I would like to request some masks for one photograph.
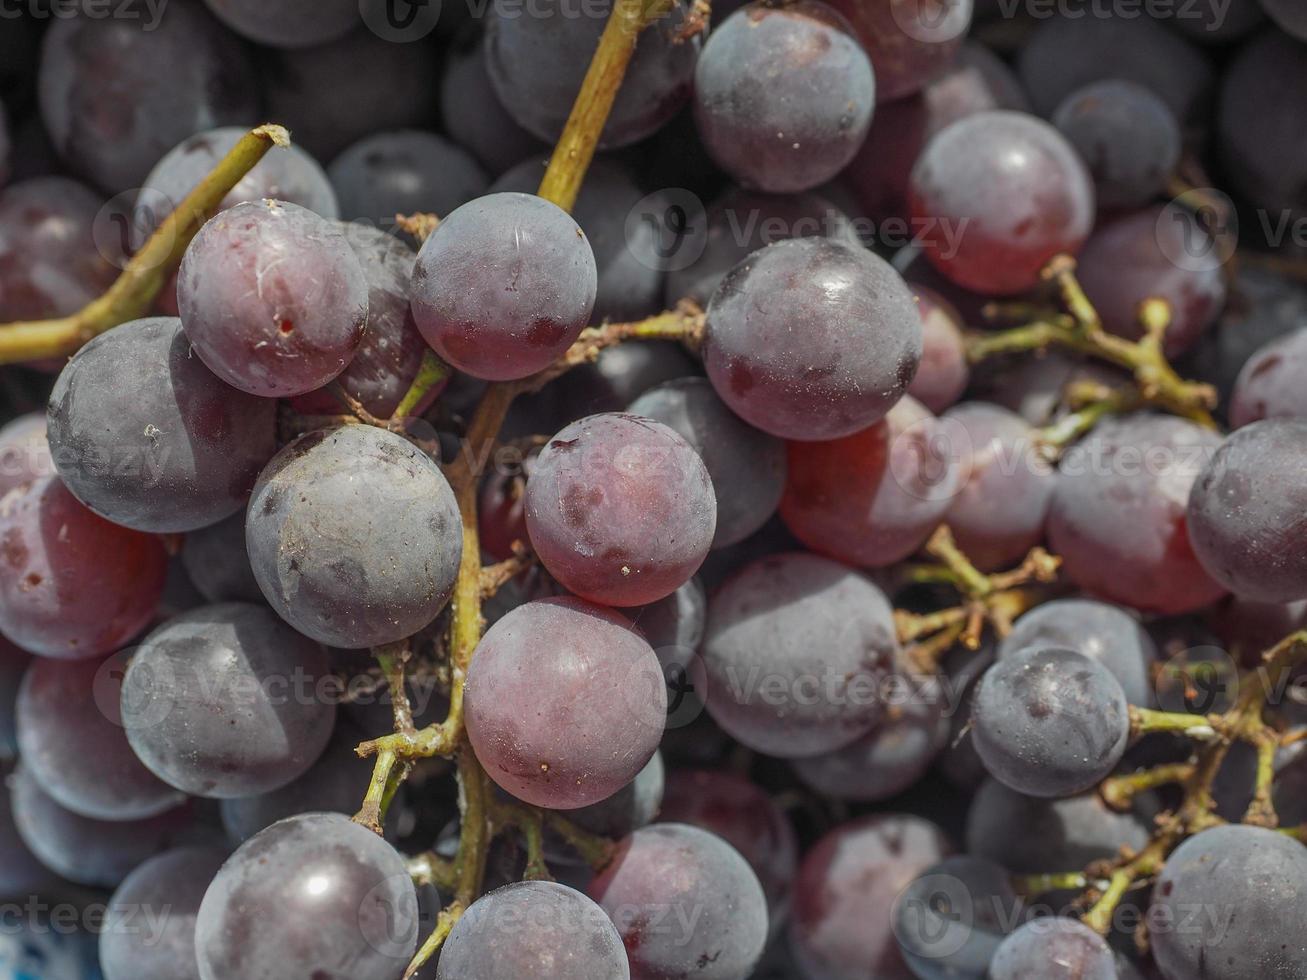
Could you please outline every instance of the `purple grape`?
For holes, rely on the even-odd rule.
[[[970,25],[973,11],[973,0],[832,0],[832,6],[849,18],[856,34],[875,67],[878,102],[885,103],[909,96],[949,69],[959,51],[960,44]]]
[[[17,755],[16,711],[20,688],[24,677],[33,660],[32,656],[0,635],[0,760],[9,761]]]
[[[182,549],[181,560],[189,578],[203,598],[209,602],[237,602],[258,603],[263,601],[263,594],[253,573],[246,548],[246,513],[242,511],[216,524],[187,534]]]
[[[1307,549],[1296,531],[1307,499],[1307,484],[1301,462],[1307,450],[1307,420],[1285,418],[1255,422],[1234,432],[1216,449],[1193,484],[1186,515],[1192,547],[1203,567],[1216,581],[1237,594],[1257,601],[1282,603],[1307,598]]]
[[[1170,614],[1195,610],[1219,598],[1226,590],[1206,572],[1195,554],[1185,511],[1194,480],[1220,442],[1219,435],[1180,418],[1148,414],[1137,414],[1101,422],[1090,436],[1072,448],[1061,461],[1048,522],[1050,550],[1063,558],[1062,572],[1070,582],[1094,596],[1137,609]]]
[[[368,310],[368,284],[359,261],[338,227],[297,205],[271,201],[238,205],[207,221],[187,250],[179,271],[178,297],[183,327],[198,356],[222,380],[248,393],[270,397],[296,395],[321,387],[344,371],[362,341]]]
[[[1171,21],[1172,25],[1193,40],[1201,44],[1213,46],[1226,44],[1242,38],[1263,24],[1266,18],[1261,0],[1234,0],[1222,7],[1213,6],[1199,6],[1180,15],[1179,9]]]
[[[206,5],[229,27],[244,37],[263,45],[279,48],[295,48],[308,47],[338,39],[360,24],[360,7],[357,0],[280,0],[272,5],[259,0],[205,0]]]
[[[45,412],[32,412],[13,419],[0,428],[0,498],[13,489],[46,476],[54,476],[55,470],[48,443]],[[0,267],[4,263],[0,257]]]
[[[1069,918],[1047,917],[1028,922],[1005,939],[994,953],[987,977],[991,980],[1023,980],[1035,976],[1050,980],[1118,980],[1119,975],[1112,950],[1102,937],[1078,921]]]
[[[1298,40],[1307,40],[1307,13],[1298,5],[1289,0],[1260,0],[1261,6],[1267,15],[1284,31]]]
[[[948,718],[949,729],[945,746],[937,758],[937,768],[950,784],[969,793],[974,792],[989,777],[971,739],[971,705],[975,688],[984,672],[995,660],[993,644],[986,642],[976,652],[957,647],[944,658],[941,676],[946,677],[952,694],[953,709]]]
[[[225,980],[234,976],[275,980],[398,980],[415,950],[418,930],[418,910],[415,890],[401,856],[383,839],[341,814],[314,813],[285,819],[247,841],[223,866],[205,894],[196,919],[195,936],[200,980]]]
[[[41,117],[56,149],[71,169],[111,193],[140,187],[150,170],[178,142],[196,132],[224,125],[251,125],[259,123],[254,71],[245,47],[198,3],[179,4],[150,24],[131,19],[88,15],[56,18],[44,38],[39,78]]]
[[[698,366],[687,354],[681,345],[668,342],[651,341],[622,344],[603,351],[595,363],[583,365],[568,372],[556,385],[567,416],[563,421],[580,416],[622,411],[639,396],[657,385],[698,373]]]
[[[10,494],[0,510],[0,631],[30,652],[58,659],[75,660],[107,655],[122,646],[150,622],[163,590],[168,556],[158,538],[109,523],[82,505],[56,477],[46,477]]]
[[[703,639],[707,614],[707,597],[703,584],[696,577],[689,580],[670,595],[655,603],[627,611],[636,628],[643,634],[660,657],[680,651],[697,651]]]
[[[918,370],[906,392],[934,413],[940,414],[960,400],[968,384],[970,375],[962,329],[964,325],[961,316],[948,300],[928,288],[908,283],[916,299],[923,330],[923,352]]]
[[[497,381],[521,379],[545,368],[565,352],[591,319],[597,287],[597,274],[593,251],[575,221],[555,205],[529,194],[499,193],[480,198],[448,214],[420,251],[412,282],[412,306],[416,324],[429,344],[450,364],[475,377]]]
[[[728,406],[752,425],[785,439],[828,440],[857,433],[880,420],[903,394],[916,371],[922,352],[922,327],[911,293],[893,268],[872,253],[826,238],[784,240],[754,253],[726,276],[710,301],[703,357],[710,380]]]
[[[489,76],[502,105],[524,129],[552,145],[560,136],[613,7],[610,0],[597,0],[580,13],[562,0],[538,0],[529,12],[508,0],[497,0],[487,15],[486,59]],[[674,7],[643,33],[600,139],[601,148],[623,147],[649,136],[666,124],[689,98],[702,41],[699,35],[684,37],[690,4],[677,0]]]
[[[1299,329],[1267,344],[1252,355],[1240,371],[1230,400],[1229,413],[1231,427],[1236,428],[1267,418],[1307,418],[1307,399],[1300,381],[1307,366],[1307,329]]]
[[[848,21],[831,7],[814,0],[798,0],[781,8],[756,2],[730,16],[712,32],[695,69],[695,115],[702,142],[717,164],[743,186],[776,193],[792,193],[811,189],[835,177],[853,158],[869,130],[877,92],[870,59],[855,37]]]
[[[236,390],[217,378],[196,356],[178,318],[155,317],[130,322],[96,337],[78,351],[61,372],[49,399],[48,436],[54,462],[66,487],[94,511],[122,526],[159,533],[188,531],[213,524],[241,510],[259,472],[275,452],[275,402]]]
[[[553,881],[520,881],[501,887],[473,903],[454,926],[441,951],[435,980],[492,980],[515,977],[543,980],[629,980],[631,974],[621,937],[601,908],[580,892]]]
[[[748,747],[781,758],[802,758],[844,747],[872,730],[882,716],[881,685],[890,672],[899,649],[888,599],[871,581],[848,568],[815,555],[792,553],[761,559],[741,569],[715,592],[709,604],[709,623],[701,654],[708,684],[704,701],[715,722]]]
[[[432,623],[452,591],[462,553],[461,521],[454,494],[436,463],[405,439],[372,426],[350,425],[305,434],[278,453],[259,477],[247,513],[246,542],[253,573],[270,605],[298,631],[330,646],[356,649],[400,641]]]
[[[786,467],[785,446],[781,441],[742,422],[723,403],[705,378],[686,378],[651,389],[631,404],[629,412],[663,423],[684,438],[702,458],[711,479],[717,503],[717,524],[712,547],[718,548],[740,542],[758,530],[774,514],[784,491]]]
[[[1129,383],[1129,376],[1101,361],[1085,359],[1051,348],[1039,357],[1015,359],[1011,364],[997,365],[977,373],[975,389],[977,396],[1013,411],[1034,426],[1041,427],[1065,416],[1067,411],[1066,394],[1070,384],[1083,381],[1114,387]]]
[[[666,691],[658,661],[649,645],[620,614],[572,597],[529,602],[508,613],[485,633],[467,676],[465,700],[468,732],[475,751],[491,778],[506,791],[534,805],[573,810],[607,799],[632,781],[656,751],[666,715]]]
[[[19,777],[15,774],[0,777],[0,894],[10,897],[33,894],[40,894],[56,884],[56,876],[31,852],[21,836],[15,823],[14,808],[11,804],[11,786]]]
[[[567,589],[588,600],[618,606],[643,606],[671,594],[697,571],[712,544],[716,523],[716,504],[709,472],[696,451],[669,426],[633,415],[609,413],[582,419],[559,432],[542,450],[526,487],[525,510],[531,543],[546,569]]]
[[[639,830],[619,843],[613,858],[587,889],[616,926],[628,953],[633,980],[656,980],[663,977],[692,976],[706,980],[732,980],[749,975],[763,953],[768,931],[767,905],[758,879],[744,858],[719,836],[689,825],[661,823]]]
[[[904,887],[948,855],[951,848],[939,827],[921,818],[891,813],[871,816],[839,826],[822,837],[805,856],[795,885],[793,919],[788,937],[803,980],[862,980],[867,977],[904,978],[910,977],[891,926],[895,900]]]
[[[480,31],[473,31],[455,41],[447,51],[440,87],[440,107],[444,127],[454,142],[471,152],[491,175],[496,177],[508,171],[531,154],[547,152],[542,143],[520,126],[503,106],[495,92],[487,69],[484,38]]]
[[[666,771],[661,752],[656,752],[632,781],[612,795],[596,803],[568,812],[567,819],[591,833],[612,839],[619,839],[653,822],[659,815],[664,797]]]

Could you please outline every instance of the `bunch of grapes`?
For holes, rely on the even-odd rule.
[[[553,0],[394,4],[375,0],[70,0],[17,7],[0,18],[0,919],[2,980],[1307,980],[1307,122],[1307,18],[1291,0],[1179,5],[994,3],[977,0]]]

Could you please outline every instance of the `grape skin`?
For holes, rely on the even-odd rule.
[[[1244,365],[1238,376],[1229,404],[1230,426],[1236,429],[1256,421],[1269,418],[1307,418],[1307,402],[1300,382],[1307,367],[1307,329],[1299,329],[1267,344],[1256,351]]]
[[[46,416],[44,412],[32,412],[13,419],[0,428],[0,498],[11,490],[40,478],[53,475],[55,471],[49,448],[46,425]],[[4,257],[0,256],[0,267]]]
[[[480,31],[468,32],[467,39],[456,38],[447,51],[440,87],[440,113],[446,130],[455,143],[471,152],[494,178],[503,174],[533,153],[547,153],[541,142],[516,123],[500,102],[495,92],[487,69],[484,36]]]
[[[435,980],[499,980],[510,977],[538,980],[629,980],[631,975],[619,933],[597,905],[581,893],[553,881],[523,881],[503,886],[473,903],[451,931],[441,951]]]
[[[661,752],[656,751],[632,781],[612,795],[594,804],[570,812],[566,815],[570,821],[591,833],[612,839],[619,839],[653,822],[659,815],[664,799],[666,771]]]
[[[17,829],[14,810],[11,800],[11,784],[16,782],[19,776],[7,774],[0,778],[0,893],[8,897],[45,892],[56,880],[56,876],[30,850]]]
[[[879,421],[900,398],[915,374],[922,352],[922,325],[910,292],[896,271],[873,253],[825,238],[783,240],[755,253],[727,274],[710,301],[702,356],[709,377],[722,400],[748,423],[783,439],[830,440],[858,432]]]
[[[31,655],[0,635],[0,760],[12,760],[17,752],[16,717],[16,706],[22,681],[33,659]],[[5,891],[0,887],[0,894]]]
[[[163,589],[168,556],[158,538],[111,524],[79,503],[56,477],[46,477],[7,496],[0,507],[0,631],[28,651],[47,657],[76,660],[105,655],[116,650],[149,623]]]
[[[229,27],[246,38],[271,47],[284,48],[308,47],[332,41],[346,34],[360,23],[360,8],[357,0],[280,0],[272,5],[260,0],[204,0],[209,9]]]
[[[613,921],[627,949],[633,980],[693,975],[704,980],[735,980],[749,975],[763,953],[768,931],[767,905],[758,879],[744,858],[724,840],[700,828],[683,824],[661,823],[639,830],[619,843],[611,861],[590,884],[588,891]]]
[[[666,716],[666,689],[659,664],[650,647],[623,616],[611,610],[570,597],[529,602],[508,613],[486,632],[478,647],[466,680],[465,703],[467,729],[474,749],[491,779],[511,794],[534,805],[573,810],[607,799],[632,781],[657,749]]]
[[[738,571],[711,597],[702,657],[708,684],[704,703],[715,721],[736,739],[753,749],[782,759],[812,756],[846,746],[871,730],[881,717],[880,686],[891,670],[899,648],[887,598],[870,580],[837,563],[810,554],[790,553],[758,560]]]
[[[593,253],[576,222],[554,204],[529,194],[501,193],[481,197],[447,215],[420,250],[412,282],[412,307],[416,325],[429,344],[449,363],[474,377],[496,381],[521,379],[545,368],[565,352],[591,319],[597,288],[597,271]]]
[[[159,533],[188,531],[213,524],[241,510],[259,472],[275,451],[275,402],[235,390],[215,376],[191,351],[191,345],[178,318],[154,317],[126,323],[93,339],[75,354],[56,380],[48,407],[48,438],[55,463],[66,487],[92,510],[122,526]]]
[[[800,0],[781,9],[755,3],[731,15],[713,30],[695,69],[695,118],[702,143],[717,164],[743,186],[776,193],[791,193],[812,189],[834,177],[850,162],[868,132],[877,96],[872,66],[846,19],[824,3]]]
[[[525,500],[526,522],[532,544],[545,568],[564,586],[584,599],[616,606],[646,605],[672,593],[697,571],[712,544],[716,525],[716,502],[709,472],[695,450],[673,430],[658,422],[633,415],[611,413],[584,418],[561,430],[543,449],[528,481]]]
[[[848,0],[831,0],[831,5],[848,18],[875,68],[879,103],[888,103],[911,95],[949,69],[969,28],[973,13],[973,0]]]
[[[697,373],[699,365],[687,355],[683,346],[672,342],[651,341],[623,344],[604,350],[594,364],[585,364],[568,372],[557,383],[558,394],[566,417],[560,419],[560,425],[575,417],[622,411],[637,397],[659,384]]]
[[[970,376],[962,332],[963,322],[960,314],[949,301],[932,290],[918,284],[907,283],[915,296],[923,330],[923,351],[919,368],[906,392],[933,413],[940,414],[960,400],[967,387]]]
[[[1307,15],[1300,6],[1287,0],[1260,0],[1260,4],[1268,16],[1282,29],[1290,35],[1300,40],[1307,40]]]
[[[247,841],[221,868],[205,895],[196,920],[196,946],[201,980],[228,980],[234,976],[273,980],[398,980],[417,946],[418,910],[415,890],[401,856],[380,837],[341,814],[312,813],[285,819]]]
[[[246,544],[254,575],[270,605],[298,631],[331,646],[354,649],[396,642],[421,630],[439,614],[452,590],[462,554],[461,521],[452,489],[434,462],[403,438],[371,426],[351,425],[305,434],[276,455],[258,479],[247,513]]]
[[[132,658],[122,689],[122,717],[132,748],[150,770],[171,785],[192,795],[214,798],[244,797],[277,790],[303,774],[321,754],[332,732],[335,706],[322,698],[318,684],[330,670],[324,652],[260,606],[232,603],[205,607],[172,619],[148,635]]]
[[[988,975],[991,980],[1023,980],[1036,975],[1047,980],[1117,980],[1119,975],[1113,953],[1102,937],[1078,921],[1058,916],[1030,921],[1010,935],[995,951]]]
[[[188,534],[182,547],[181,561],[189,577],[203,598],[212,603],[227,602],[261,603],[265,600],[250,565],[246,544],[246,512],[242,511],[218,523]]]
[[[988,771],[1003,782],[1025,795],[1063,797],[1091,788],[1112,771],[1126,749],[1130,726],[1128,706],[1119,682],[1101,664],[1071,650],[1031,646],[999,659],[984,675],[973,697],[973,742]]]
[[[1204,569],[1230,591],[1257,601],[1282,603],[1307,598],[1307,550],[1298,529],[1307,500],[1307,484],[1300,464],[1307,449],[1307,420],[1283,418],[1256,422],[1235,431],[1217,448],[1194,483],[1188,505],[1187,520],[1193,548]]]

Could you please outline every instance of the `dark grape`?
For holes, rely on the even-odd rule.
[[[631,404],[629,412],[661,422],[679,434],[702,458],[712,482],[717,502],[717,522],[713,548],[736,544],[758,530],[775,513],[785,486],[786,460],[784,443],[748,425],[734,415],[718,397],[706,378],[686,378],[651,389]]]
[[[948,279],[968,289],[989,295],[1017,294],[1036,285],[1043,265],[1057,253],[1076,253],[1090,233],[1094,218],[1094,192],[1090,175],[1071,145],[1052,126],[1022,112],[997,111],[972,114],[939,131],[928,143],[912,169],[910,196],[911,214],[923,229],[921,235],[928,258]]]
[[[1294,3],[1290,0],[1260,0],[1261,6],[1269,17],[1287,33],[1300,40],[1307,40],[1307,14],[1300,5]]]
[[[357,0],[280,0],[272,5],[258,0],[205,0],[206,5],[230,28],[243,36],[260,44],[280,48],[308,47],[334,40],[344,35],[360,23],[360,8]]]
[[[0,188],[7,182],[11,173],[10,158],[12,147],[12,143],[10,135],[8,114],[4,107],[4,103],[0,101]]]
[[[532,448],[520,462],[512,460],[496,466],[483,483],[479,497],[477,513],[480,547],[496,560],[503,561],[512,556],[515,541],[524,545],[529,541],[525,517],[525,495],[526,485],[539,454],[539,449]]]
[[[1229,405],[1230,426],[1237,428],[1266,418],[1307,418],[1307,402],[1301,380],[1307,367],[1307,329],[1300,329],[1271,342],[1252,355],[1238,375]]]
[[[189,847],[173,850],[148,860],[129,875],[109,900],[99,941],[100,960],[106,980],[200,980],[196,959],[195,934],[196,919],[204,894],[227,856],[225,851],[214,848]]]
[[[564,352],[589,322],[598,286],[594,254],[576,222],[555,205],[530,194],[497,193],[474,200],[445,217],[420,251],[412,282],[412,307],[416,324],[429,344],[449,363],[474,377],[499,381],[520,379],[545,368]]]
[[[656,752],[632,781],[612,795],[596,803],[568,812],[567,817],[571,822],[594,834],[613,839],[619,839],[653,822],[659,815],[664,799],[666,772],[661,752]]]
[[[916,300],[923,330],[923,351],[919,368],[906,392],[933,413],[940,414],[958,401],[967,387],[970,375],[962,330],[964,325],[961,316],[948,300],[926,287],[909,283]]]
[[[241,510],[259,472],[275,451],[275,402],[233,389],[213,374],[191,351],[191,344],[177,318],[154,317],[130,322],[98,336],[80,349],[62,370],[49,399],[48,438],[56,467],[66,487],[91,509],[118,524],[145,532],[183,532],[213,524]]]
[[[244,510],[221,522],[188,534],[183,545],[181,560],[189,577],[204,599],[214,603],[235,601],[253,603],[263,602],[263,596],[250,564],[246,546],[246,515]]]
[[[768,931],[767,905],[758,879],[744,858],[719,836],[689,825],[660,823],[640,830],[619,842],[613,858],[587,889],[617,927],[626,948],[634,980],[693,975],[704,980],[732,980],[749,975],[763,953]]]
[[[912,397],[903,397],[882,422],[854,435],[827,442],[792,442],[788,444],[788,483],[779,510],[789,530],[809,548],[859,566],[883,567],[904,559],[920,548],[949,511],[960,485],[960,474],[946,442],[947,429]]]
[[[500,176],[534,152],[544,152],[543,145],[516,122],[498,99],[487,71],[484,39],[480,31],[473,31],[464,39],[457,40],[447,52],[440,87],[440,108],[445,129],[456,143],[472,153],[493,177]]]
[[[1009,409],[1036,427],[1047,425],[1064,416],[1067,410],[1066,397],[1069,386],[1077,382],[1092,382],[1109,387],[1118,387],[1129,381],[1129,376],[1100,361],[1084,359],[1051,348],[1040,357],[1016,359],[1013,363],[986,369],[983,373],[977,372],[975,390],[980,397]]]
[[[418,929],[418,910],[415,890],[402,858],[390,845],[369,830],[340,814],[314,813],[285,819],[247,841],[221,868],[205,895],[196,919],[195,938],[201,980],[227,980],[233,976],[273,980],[398,980],[415,949]]]
[[[19,692],[24,676],[33,660],[30,655],[0,635],[0,760],[10,760],[17,754],[16,709]]]
[[[437,980],[497,980],[510,977],[537,980],[629,980],[631,975],[621,937],[600,907],[576,890],[552,881],[521,881],[501,887],[473,903],[455,925],[442,947],[436,975]]]
[[[1221,6],[1198,6],[1174,17],[1170,23],[1197,43],[1209,45],[1221,45],[1240,39],[1263,24],[1266,18],[1262,0],[1233,0]]]
[[[56,877],[30,850],[20,835],[15,822],[14,808],[11,804],[11,785],[20,777],[7,774],[0,778],[0,895],[11,897],[41,893],[57,882]]]
[[[569,372],[556,384],[569,418],[608,412],[620,412],[641,394],[659,384],[697,373],[697,366],[681,345],[669,342],[652,341],[622,344],[603,351],[595,363],[583,365]]]
[[[246,544],[255,577],[272,607],[297,630],[327,645],[355,649],[399,641],[428,625],[442,609],[452,589],[462,554],[461,521],[452,489],[434,462],[404,438],[371,426],[349,425],[306,434],[282,450],[262,473],[252,495],[247,517]]]
[[[84,659],[114,652],[149,623],[163,590],[168,556],[158,538],[109,523],[82,505],[55,476],[39,480],[6,497],[0,511],[0,631],[30,652],[61,659]]]
[[[1284,604],[1259,602],[1233,595],[1230,600],[1214,611],[1211,620],[1211,625],[1224,646],[1237,662],[1242,655],[1263,653],[1291,633],[1307,627],[1307,600]]]
[[[1063,558],[1062,574],[1078,587],[1098,597],[1145,611],[1175,613],[1195,610],[1220,597],[1226,590],[1209,576],[1194,553],[1185,513],[1191,488],[1205,462],[1221,441],[1217,434],[1177,417],[1138,414],[1105,421],[1062,458],[1048,522],[1049,543],[1053,552]]]
[[[761,559],[741,569],[712,596],[702,656],[708,683],[705,704],[715,720],[734,737],[752,749],[785,759],[812,756],[845,746],[871,730],[882,716],[881,685],[892,668],[898,647],[889,601],[871,581],[844,566],[810,554],[792,553]]]
[[[852,159],[868,132],[877,93],[870,59],[853,34],[849,22],[828,5],[812,0],[800,0],[779,8],[756,2],[733,14],[713,30],[695,69],[695,116],[702,143],[721,168],[744,186],[780,194],[812,189],[836,176]]]
[[[253,68],[245,47],[198,3],[172,6],[150,29],[134,19],[88,15],[57,17],[44,38],[39,78],[41,117],[58,153],[71,169],[111,193],[139,187],[155,163],[184,138],[216,126],[258,124],[258,105]]]
[[[529,602],[506,614],[484,635],[466,681],[467,727],[471,742],[491,778],[514,796],[540,806],[571,810],[605,800],[632,781],[656,750],[666,716],[666,689],[659,664],[648,644],[620,614],[572,597]]]
[[[878,100],[884,104],[913,94],[949,68],[970,25],[973,11],[973,0],[831,0],[833,6],[849,19],[859,40],[865,48],[875,68]]]
[[[1119,980],[1113,952],[1102,937],[1074,918],[1046,917],[1029,922],[1011,934],[996,950],[987,975],[990,980],[1022,980],[1034,976],[1052,980]]]
[[[710,301],[703,355],[709,378],[727,405],[748,422],[783,439],[828,440],[856,433],[879,421],[900,398],[916,371],[922,351],[922,327],[911,293],[893,268],[872,253],[824,237],[781,241],[753,254],[725,277]]]
[[[15,488],[43,477],[54,475],[55,471],[49,448],[46,427],[46,417],[44,412],[33,412],[17,417],[0,428],[0,497]],[[0,257],[0,267],[4,263]]]
[[[696,451],[670,427],[635,415],[609,413],[585,418],[560,431],[541,451],[527,485],[525,504],[527,526],[533,547],[550,574],[571,591],[591,601],[620,606],[644,605],[671,594],[697,571],[714,539],[717,506],[709,473]]]
[[[989,776],[971,741],[971,706],[975,687],[983,674],[993,662],[995,656],[992,643],[984,643],[977,652],[958,647],[944,658],[941,673],[947,680],[955,706],[948,720],[949,729],[945,747],[937,758],[938,770],[952,786],[973,793]]]
[[[1232,433],[1207,461],[1192,488],[1187,513],[1189,537],[1202,567],[1223,586],[1242,596],[1264,602],[1286,602],[1307,598],[1307,549],[1297,531],[1307,499],[1307,483],[1301,462],[1307,449],[1307,420],[1285,418],[1255,422]]]
[[[1140,84],[1122,79],[1107,79],[1090,84],[1071,93],[1055,110],[1052,120],[1085,161],[1094,180],[1098,205],[1103,208],[1122,208],[1143,206],[1165,189],[1179,159],[1182,144],[1180,126],[1167,104],[1155,93]]]

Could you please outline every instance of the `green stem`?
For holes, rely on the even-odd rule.
[[[1211,739],[1216,737],[1217,733],[1209,717],[1196,714],[1158,711],[1130,706],[1131,737],[1158,732],[1179,732],[1197,739]]]

